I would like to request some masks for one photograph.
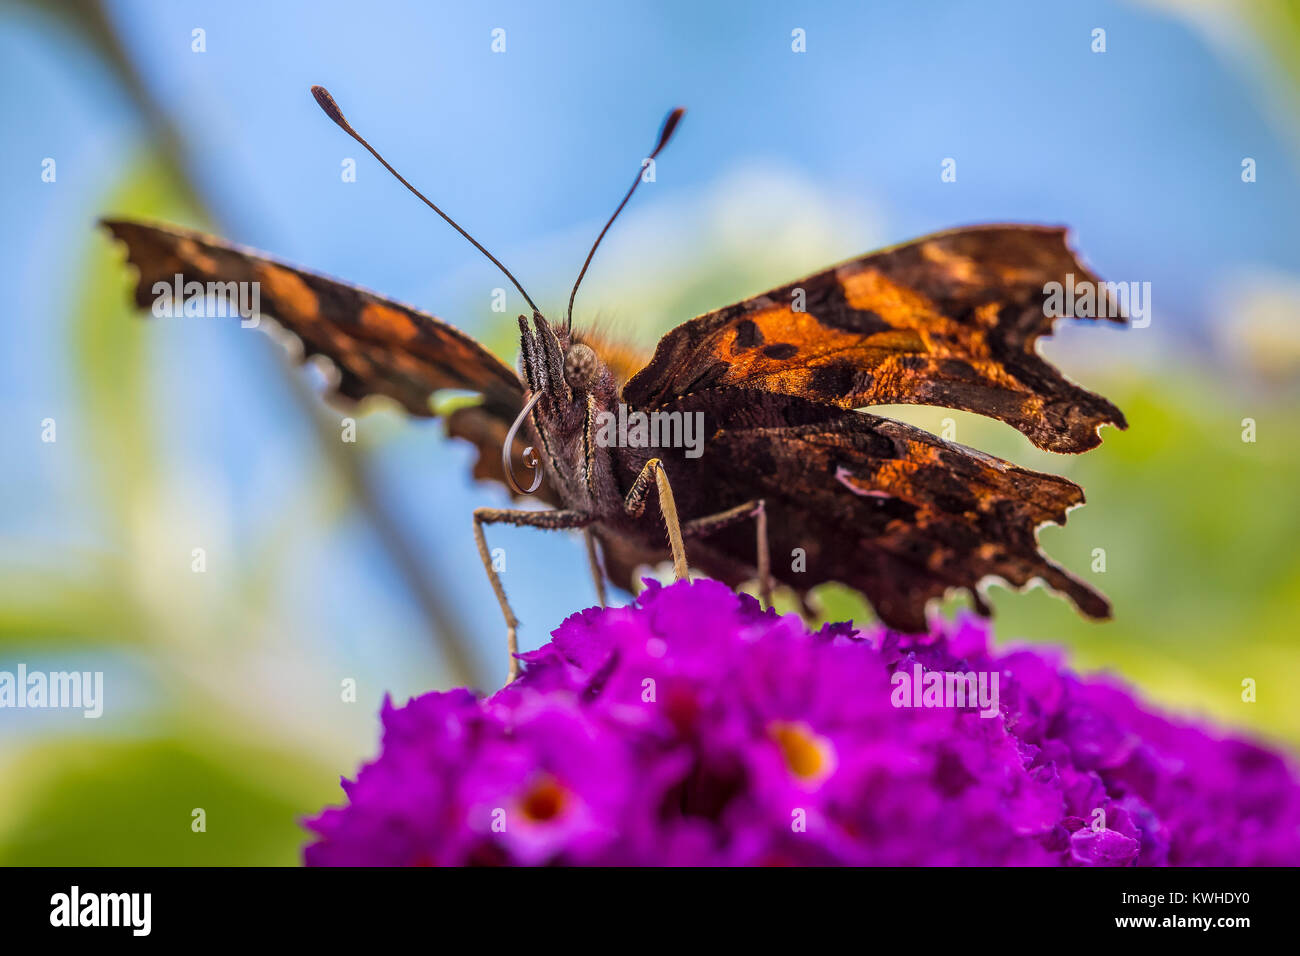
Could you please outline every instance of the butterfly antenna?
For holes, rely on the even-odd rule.
[[[332,96],[324,87],[317,85],[311,88],[312,94],[326,115],[338,126],[367,150],[400,182],[411,192],[432,209],[494,264],[511,282],[527,302],[535,314],[539,312],[534,302],[511,272],[481,244],[402,176],[348,123]]]
[[[566,330],[571,331],[573,306],[577,291],[598,247],[609,229],[628,202],[642,180],[644,165],[643,161],[642,169],[638,170],[637,176],[621,202],[601,231],[586,258],[571,292],[566,317]],[[651,162],[667,144],[685,112],[684,108],[679,107],[673,110],[664,121],[656,146],[647,159]]]

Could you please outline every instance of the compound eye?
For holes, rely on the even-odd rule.
[[[598,374],[599,361],[593,349],[582,343],[577,343],[570,348],[565,357],[564,373],[566,381],[572,390],[590,391]]]

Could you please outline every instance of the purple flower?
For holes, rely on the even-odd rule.
[[[527,655],[524,676],[486,700],[464,691],[426,694],[399,708],[384,704],[382,753],[344,787],[349,803],[309,821],[318,838],[304,852],[308,865],[517,864],[1251,865],[1300,863],[1300,779],[1283,758],[1266,749],[1158,715],[1110,680],[1080,678],[1063,669],[1060,653],[1023,649],[994,655],[984,625],[967,615],[921,636],[832,624],[813,634],[793,615],[779,616],[714,581],[649,587],[631,607],[575,613],[554,632],[552,643]]]

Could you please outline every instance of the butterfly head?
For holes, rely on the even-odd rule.
[[[542,393],[547,405],[546,411],[552,417],[585,419],[591,401],[602,407],[613,398],[615,387],[613,374],[596,350],[563,327],[553,327],[539,314],[535,314],[531,323],[521,314],[519,321],[521,336],[520,372],[529,390],[534,393]]]
[[[590,427],[598,414],[611,408],[618,394],[614,374],[595,348],[579,340],[564,327],[554,328],[537,312],[531,322],[524,316],[518,316],[521,336],[520,373],[530,395],[509,430],[501,453],[508,484],[519,494],[533,493],[540,485],[544,470],[556,488],[569,488],[577,495],[588,489],[594,461]],[[524,488],[516,483],[510,457],[517,435],[526,422],[546,451],[545,461],[540,460],[531,446],[525,449],[524,460],[528,467],[538,469],[531,487]]]

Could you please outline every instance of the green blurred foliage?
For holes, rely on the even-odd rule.
[[[303,832],[298,826],[305,809],[337,798],[337,785],[311,787],[300,782],[292,791],[277,791],[266,786],[267,776],[274,777],[274,760],[244,751],[235,762],[218,756],[226,749],[219,740],[188,737],[151,740],[62,740],[45,742],[25,759],[5,769],[8,778],[26,781],[23,806],[2,808],[15,819],[0,835],[0,864],[23,866],[208,865],[283,865],[295,863]],[[203,832],[193,831],[195,808],[204,810]]]

